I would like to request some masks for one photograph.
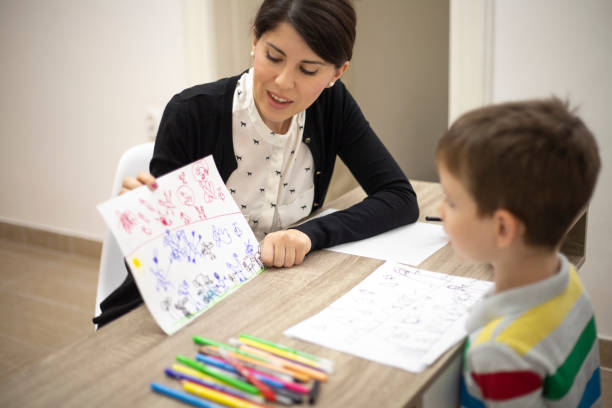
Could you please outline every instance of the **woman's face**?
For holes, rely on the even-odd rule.
[[[283,134],[287,132],[292,117],[310,106],[330,82],[338,79],[348,66],[348,61],[338,70],[334,65],[324,61],[310,48],[290,23],[281,23],[275,29],[266,31],[260,38],[253,41],[254,51],[254,98],[257,109],[264,122],[272,131]]]

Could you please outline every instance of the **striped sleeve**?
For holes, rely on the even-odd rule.
[[[464,376],[466,398],[462,397],[462,405],[466,407],[479,406],[474,400],[490,407],[528,407],[537,406],[566,407],[570,406],[587,407],[597,406],[601,398],[601,389],[597,333],[592,308],[575,269],[571,266],[567,286],[560,293],[544,302],[513,316],[501,317],[490,321],[480,330],[471,334],[464,357]]]
[[[504,344],[492,342],[479,346],[476,352],[467,354],[467,366],[468,370],[464,372],[465,390],[472,399],[481,401],[489,407],[543,407],[542,390],[545,374],[537,371],[521,356]],[[478,406],[476,403],[470,406]],[[470,398],[465,398],[466,402]]]

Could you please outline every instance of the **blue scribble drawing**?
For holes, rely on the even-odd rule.
[[[218,290],[224,291],[229,288],[228,287],[227,282],[226,284],[227,278],[225,275],[221,276],[216,272],[214,272],[213,275],[218,283],[215,283],[215,288]]]
[[[191,288],[189,284],[186,280],[183,280],[177,289],[177,294],[187,299],[185,303],[191,305],[195,308],[195,311],[199,310],[202,306],[201,302],[199,302],[197,298],[193,297],[191,292]]]
[[[163,245],[169,248],[170,252],[170,262],[176,261],[178,262],[186,260],[187,262],[195,264],[198,257],[202,255],[202,253],[199,249],[202,236],[193,231],[189,235],[182,229],[172,232],[167,229],[163,239]]]
[[[246,244],[245,242],[245,254],[251,256],[256,256],[253,244],[251,244],[250,240],[247,240]],[[261,249],[257,250],[260,251],[260,250]]]
[[[241,265],[238,254],[234,252],[233,255],[233,259],[231,263],[226,261],[226,265],[233,273],[228,274],[229,278],[233,283],[237,277],[240,282],[243,282],[247,280]]]
[[[233,230],[236,236],[237,236],[240,238],[242,237],[243,233],[242,229],[239,226],[237,222],[235,222],[231,225],[233,226]]]
[[[221,294],[215,290],[214,282],[210,278],[209,276],[205,276],[202,274],[198,274],[195,278],[193,282],[194,285],[197,289],[197,294],[202,300],[206,305],[212,302],[216,298]]]
[[[157,251],[155,248],[152,260],[153,260],[153,266],[149,268],[149,270],[156,280],[156,288],[157,292],[163,291],[167,292],[169,288],[172,288],[173,286],[171,282],[167,277],[168,273],[168,269],[164,271],[160,266]]]
[[[247,238],[245,245],[245,254],[242,261],[242,265],[244,270],[250,275],[251,275],[259,271],[263,267],[263,263],[261,261],[261,248],[258,244],[256,248]]]
[[[232,243],[232,239],[229,233],[226,228],[221,228],[217,229],[217,227],[213,225],[213,239],[217,246],[221,248],[222,244],[228,245]]]

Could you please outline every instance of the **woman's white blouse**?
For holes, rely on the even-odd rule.
[[[312,206],[314,194],[314,185],[313,181],[314,165],[310,149],[302,143],[302,137],[306,114],[305,110],[293,117],[287,134],[273,133],[263,122],[255,105],[253,95],[253,67],[248,72],[242,75],[234,92],[232,116],[233,145],[238,167],[230,176],[226,184],[234,200],[247,220],[257,238],[261,240],[266,233],[283,229],[308,215]]]

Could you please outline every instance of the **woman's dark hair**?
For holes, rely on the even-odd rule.
[[[264,0],[256,16],[254,24],[254,35],[258,40],[266,31],[275,29],[280,23],[287,22],[293,26],[312,50],[324,60],[333,64],[338,68],[351,59],[356,33],[356,16],[351,0]]]

